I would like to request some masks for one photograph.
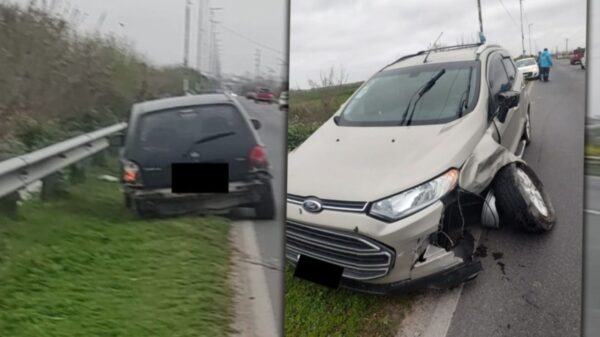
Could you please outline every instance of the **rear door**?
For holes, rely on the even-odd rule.
[[[178,108],[147,113],[140,118],[130,159],[138,163],[140,167],[142,182],[145,188],[171,188],[171,164],[200,162],[207,163],[229,163],[229,181],[245,180],[249,171],[249,154],[253,146],[257,143],[248,123],[240,112],[233,104],[218,104]]]

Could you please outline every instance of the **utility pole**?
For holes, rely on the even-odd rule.
[[[209,65],[209,72],[214,75],[216,74],[215,64],[216,56],[216,24],[220,22],[214,21],[215,11],[222,10],[222,8],[210,7],[210,24],[211,30],[210,38]]]
[[[524,40],[523,23],[523,5],[522,7],[523,0],[519,0],[520,4],[521,25],[522,41],[522,55],[525,55],[526,51],[525,50]]]
[[[483,33],[482,17],[481,4],[480,0],[477,0],[478,10],[479,21],[480,29],[480,34],[484,34]]]
[[[534,55],[533,50],[532,52],[531,37],[531,27],[533,24],[534,23],[529,23],[528,25],[529,41],[529,47],[530,55]]]
[[[184,94],[188,92],[189,85],[189,81],[187,71],[188,66],[189,50],[190,25],[190,0],[186,0],[185,11],[185,30],[184,43],[183,72],[184,72],[183,79],[183,88]]]
[[[567,54],[569,53],[568,44],[568,38],[566,38],[566,42],[565,53]]]
[[[204,0],[199,0],[198,23],[198,30],[197,35],[198,33],[197,42],[197,55],[196,66],[199,73],[201,73],[202,69],[202,58],[203,60],[202,53],[203,49],[202,46],[203,24],[203,16],[204,4]]]
[[[260,67],[261,57],[261,53],[260,49],[257,48],[256,50],[255,59],[255,72],[256,80],[258,81],[260,77]]]

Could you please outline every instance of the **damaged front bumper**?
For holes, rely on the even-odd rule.
[[[456,191],[446,198],[408,217],[392,223],[385,223],[359,212],[347,212],[332,210],[325,210],[318,214],[303,212],[300,205],[288,202],[287,206],[288,222],[286,230],[286,258],[295,266],[302,255],[343,267],[344,271],[339,285],[358,291],[375,294],[389,294],[423,288],[446,288],[456,286],[477,276],[482,267],[480,261],[474,256],[475,246],[474,238],[462,225],[477,222],[468,218],[481,212],[480,204],[461,195],[462,217],[457,219],[459,211],[456,207]]]

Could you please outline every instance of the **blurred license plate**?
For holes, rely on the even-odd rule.
[[[338,288],[344,268],[339,266],[335,265],[316,259],[307,256],[301,255],[296,266],[294,276],[303,279],[334,289]]]

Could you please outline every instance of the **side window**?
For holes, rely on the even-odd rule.
[[[505,56],[502,59],[504,65],[509,78],[513,79],[513,81],[516,77],[516,70],[515,66],[510,57]]]
[[[490,89],[490,101],[489,114],[496,112],[497,106],[496,95],[501,92],[508,90],[509,80],[506,70],[503,63],[502,56],[498,53],[494,53],[488,60],[488,82]]]

